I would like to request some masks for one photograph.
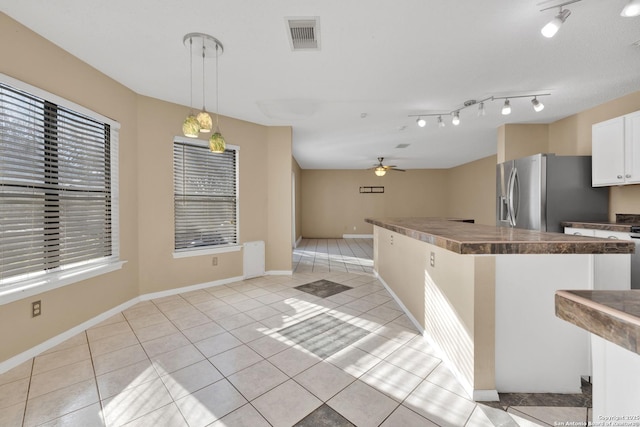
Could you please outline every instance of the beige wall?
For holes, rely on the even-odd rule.
[[[490,156],[485,158],[456,167],[447,170],[447,216],[459,218],[472,218],[477,224],[496,225],[496,156]]]
[[[498,136],[497,162],[501,163],[505,161],[521,158],[540,153],[544,153],[548,152],[548,148],[549,132],[547,124],[507,124],[499,127]]]
[[[302,214],[301,216],[302,208],[302,186],[301,182],[302,170],[296,160],[292,156],[292,169],[294,178],[295,198],[295,219],[294,217],[295,225],[295,232],[294,241],[296,241],[302,237]]]
[[[338,238],[346,234],[372,234],[373,227],[363,221],[368,217],[429,216],[446,216],[446,194],[447,170],[410,170],[406,172],[389,172],[383,177],[378,177],[370,170],[302,170],[302,235],[306,238]],[[384,186],[384,194],[361,194],[358,189],[362,186]]]
[[[0,363],[140,295],[241,276],[242,272],[242,252],[217,254],[219,261],[216,267],[212,266],[211,255],[173,259],[173,172],[172,145],[174,136],[181,134],[181,124],[189,108],[138,95],[97,71],[6,16],[0,13],[0,72],[74,102],[116,120],[121,124],[119,154],[121,258],[127,262],[121,270],[22,300],[0,306]],[[239,210],[240,242],[263,240],[266,244],[266,269],[280,271],[291,271],[291,146],[292,142],[291,129],[287,127],[270,128],[221,116],[220,127],[228,143],[240,146]],[[29,316],[31,300],[42,300],[42,316],[33,319]]]
[[[460,255],[439,247],[378,227],[374,227],[376,246],[374,264],[378,273],[402,302],[418,324],[437,342],[458,371],[468,390],[495,390],[495,257]],[[435,264],[430,266],[429,260],[433,253]]]
[[[74,102],[121,123],[119,148],[120,186],[120,245],[121,259],[128,261],[121,270],[93,279],[71,285],[33,297],[0,306],[0,362],[38,344],[138,295],[137,280],[138,269],[137,204],[137,178],[136,167],[138,156],[136,127],[137,115],[137,95],[4,15],[0,13],[0,72]],[[42,301],[42,316],[35,318],[30,318],[30,303],[38,299]]]
[[[268,185],[266,260],[266,271],[290,272],[292,267],[292,193],[291,189],[292,181],[291,164],[292,152],[291,127],[272,127],[267,129],[267,139],[268,149],[266,165],[267,169],[266,173]],[[254,179],[260,179],[258,174]]]

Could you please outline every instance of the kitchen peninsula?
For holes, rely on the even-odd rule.
[[[555,316],[554,295],[557,290],[594,289],[592,262],[597,254],[617,254],[628,257],[633,251],[633,244],[629,242],[472,224],[460,221],[431,218],[369,218],[365,221],[374,225],[374,266],[376,273],[418,327],[438,346],[463,385],[474,400],[498,400],[498,392],[580,393],[580,376],[590,374],[588,333],[562,321]]]

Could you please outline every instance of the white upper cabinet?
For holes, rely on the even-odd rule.
[[[592,186],[608,186],[640,183],[640,111],[592,125]]]

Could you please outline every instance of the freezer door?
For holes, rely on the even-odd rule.
[[[542,231],[546,231],[546,220],[543,214],[546,210],[546,157],[542,155],[537,155],[519,159],[514,161],[514,170],[513,199],[512,203],[515,210],[515,227],[519,228]]]

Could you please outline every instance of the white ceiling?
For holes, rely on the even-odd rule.
[[[226,48],[219,60],[220,114],[265,125],[292,125],[294,156],[303,169],[355,169],[371,167],[379,156],[401,168],[447,168],[496,153],[497,127],[505,123],[549,123],[640,89],[640,48],[632,44],[640,39],[640,18],[623,18],[618,15],[627,0],[583,0],[568,6],[572,13],[555,38],[545,39],[539,31],[559,10],[539,11],[562,1],[536,0],[271,0],[0,0],[0,10],[137,93],[185,105],[189,104],[189,50],[182,44],[185,33],[203,32],[218,38]],[[552,93],[540,99],[547,108],[535,114],[528,98],[512,99],[513,114],[501,116],[502,100],[486,103],[487,116],[478,118],[474,106],[460,112],[461,125],[437,127],[435,117],[427,118],[428,126],[419,129],[412,114],[453,111],[469,99],[527,94]],[[319,16],[321,49],[317,51],[292,52],[284,18]],[[215,61],[207,59],[207,108],[215,110]],[[194,105],[201,107],[201,62],[194,61]],[[395,148],[399,144],[411,144],[406,149]]]

